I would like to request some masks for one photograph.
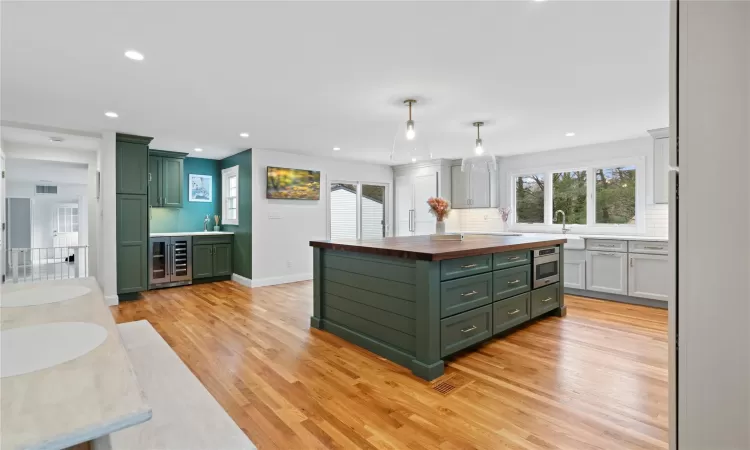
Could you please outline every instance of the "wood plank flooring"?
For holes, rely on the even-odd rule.
[[[568,317],[548,318],[448,360],[444,377],[429,383],[416,378],[407,370],[325,332],[308,328],[312,309],[312,282],[249,289],[230,281],[145,292],[144,298],[111,308],[117,322],[147,319],[260,449],[540,449],[666,449],[668,436],[667,312],[663,310],[567,296]]]

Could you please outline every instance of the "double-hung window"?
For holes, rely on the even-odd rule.
[[[222,170],[222,214],[221,223],[227,225],[239,225],[239,197],[240,193],[239,188],[238,165]]]
[[[644,232],[645,196],[645,171],[643,158],[631,158],[626,160],[587,164],[572,168],[550,167],[539,170],[529,170],[508,174],[513,212],[511,226],[515,229],[554,231],[562,224],[562,216],[555,213],[562,210],[565,214],[566,222],[581,231],[605,231],[617,226],[620,231]]]

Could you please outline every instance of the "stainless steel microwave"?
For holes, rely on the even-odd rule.
[[[559,265],[559,247],[552,247],[534,250],[533,254],[533,288],[539,288],[559,281],[560,268]]]

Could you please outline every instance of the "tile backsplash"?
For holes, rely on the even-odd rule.
[[[465,231],[498,231],[502,230],[502,221],[500,213],[496,208],[484,208],[480,209],[459,209],[453,210],[446,223],[446,230],[450,232]],[[652,204],[646,206],[646,235],[651,236],[667,236],[669,223],[668,216],[668,205],[662,204]]]

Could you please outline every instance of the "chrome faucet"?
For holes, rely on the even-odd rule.
[[[209,215],[206,215],[205,219],[204,220],[204,232],[207,232],[208,230],[208,225],[210,221]]]
[[[555,212],[555,220],[557,220],[558,214],[562,214],[562,233],[565,234],[569,231],[570,231],[571,228],[566,228],[566,216],[564,211],[560,210],[559,210]]]

